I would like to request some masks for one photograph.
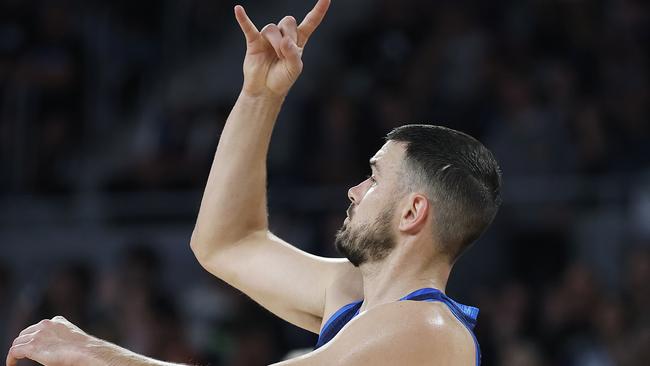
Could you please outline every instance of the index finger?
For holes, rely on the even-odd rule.
[[[21,336],[25,334],[31,333],[44,327],[45,326],[45,322],[44,320],[32,325],[26,328],[19,333],[19,336]]]
[[[330,5],[330,0],[318,0],[318,1],[312,10],[306,15],[304,19],[298,27],[298,41],[297,45],[303,48],[307,41],[312,34],[320,24],[325,16]]]

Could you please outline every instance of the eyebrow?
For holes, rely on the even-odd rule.
[[[377,163],[377,159],[375,158],[371,158],[369,161],[370,167],[376,169],[377,172],[380,173],[380,171],[379,167]]]

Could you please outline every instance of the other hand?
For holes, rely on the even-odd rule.
[[[58,316],[48,320],[44,320],[23,330],[14,341],[8,353],[6,360],[6,366],[16,366],[18,360],[27,358],[47,366],[58,366],[89,365],[85,352],[93,346],[97,340],[87,334],[63,317]]]

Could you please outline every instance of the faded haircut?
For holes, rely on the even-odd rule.
[[[480,142],[467,134],[451,129],[439,126],[417,124],[401,126],[393,130],[386,136],[386,140],[406,143],[405,163],[402,168],[404,173],[404,188],[408,191],[418,191],[425,194],[433,207],[435,217],[434,226],[435,234],[441,245],[442,252],[446,254],[451,262],[457,260],[482,234],[493,220],[501,203],[500,191],[501,183],[501,172],[497,162],[492,153]]]

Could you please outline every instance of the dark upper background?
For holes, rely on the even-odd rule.
[[[333,255],[332,239],[347,206],[346,189],[368,173],[367,159],[382,145],[381,136],[403,123],[438,123],[470,133],[494,151],[504,171],[504,204],[492,228],[457,265],[448,288],[449,296],[482,308],[477,329],[486,365],[640,365],[650,358],[650,289],[650,139],[648,71],[648,4],[642,1],[522,1],[338,0],[306,50],[304,73],[287,100],[274,135],[269,160],[271,229],[297,246],[321,255]],[[157,1],[5,0],[0,1],[0,350],[4,350],[21,328],[44,317],[62,314],[94,334],[157,358],[217,365],[261,365],[279,359],[288,349],[313,346],[314,337],[278,320],[200,269],[189,248],[189,238],[220,131],[240,88],[244,42],[232,14],[233,2],[218,0]],[[301,19],[311,4],[295,0],[264,2],[251,0],[244,3],[258,27],[292,13]]]

